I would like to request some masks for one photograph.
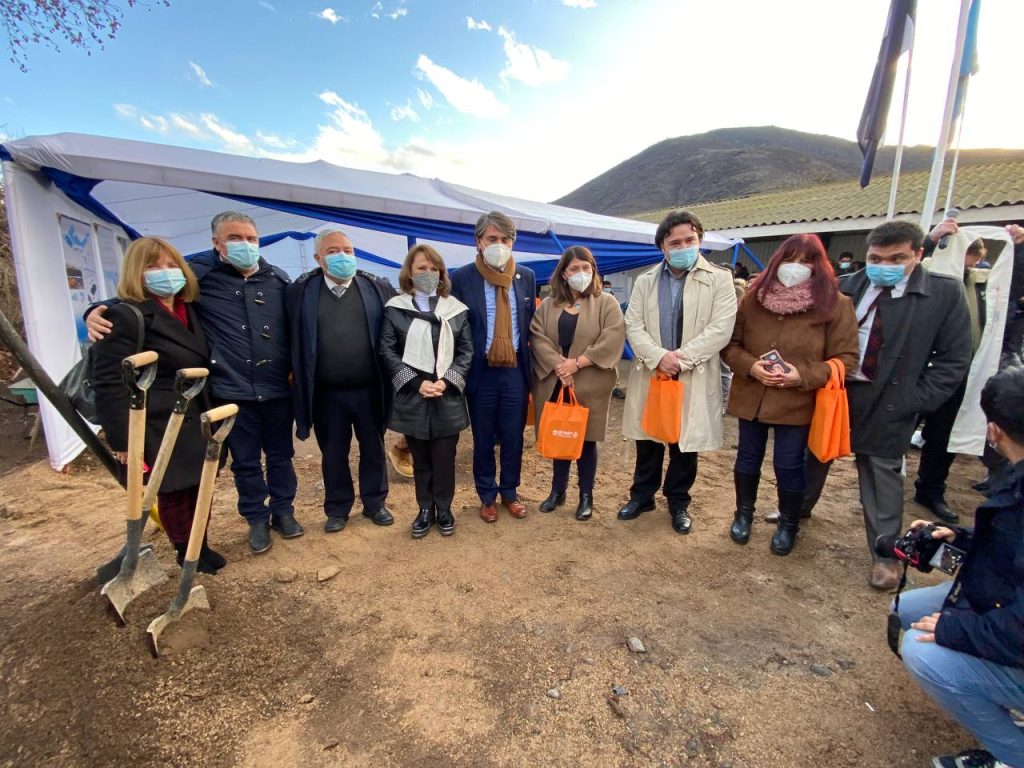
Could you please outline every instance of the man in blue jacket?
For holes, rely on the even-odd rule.
[[[313,430],[321,451],[324,488],[325,531],[332,534],[345,529],[356,496],[348,460],[353,432],[359,445],[359,493],[364,515],[377,525],[389,525],[395,522],[385,503],[389,488],[383,438],[392,394],[391,381],[381,372],[378,346],[385,303],[396,294],[389,281],[357,270],[355,252],[349,237],[339,230],[328,229],[320,232],[315,241],[315,259],[320,266],[302,276],[288,288],[287,302],[290,325],[297,438],[305,440]]]
[[[985,749],[934,758],[937,768],[1024,766],[1024,729],[1016,723],[1024,709],[1024,367],[1012,367],[999,372],[986,383],[981,395],[981,406],[988,420],[987,440],[1010,463],[1010,467],[984,504],[977,508],[974,531],[952,526],[938,528],[933,535],[967,552],[954,582],[912,590],[901,597],[898,616],[905,631],[901,647],[904,665],[929,696],[981,742]],[[912,527],[924,525],[927,521],[917,520]]]
[[[304,530],[295,518],[293,505],[297,483],[293,463],[293,411],[288,379],[291,368],[288,327],[285,310],[285,290],[290,281],[285,272],[260,258],[258,231],[252,218],[244,214],[226,210],[211,220],[213,250],[188,259],[200,284],[200,297],[195,306],[211,351],[209,385],[214,401],[237,403],[240,410],[227,441],[238,498],[238,511],[250,526],[249,547],[256,554],[271,548],[271,526],[287,539],[303,535]],[[91,338],[97,338],[109,332],[111,324],[102,317],[103,305],[86,316]],[[261,457],[266,456],[266,470]]]
[[[535,309],[535,276],[531,269],[515,264],[511,254],[516,235],[515,223],[505,214],[493,211],[480,216],[475,228],[477,254],[475,263],[461,267],[452,274],[452,295],[468,306],[474,356],[467,378],[466,390],[474,444],[473,471],[476,488],[482,503],[480,516],[486,523],[497,520],[497,498],[513,517],[524,518],[528,511],[518,496],[522,461],[523,439],[530,387],[531,357],[528,346],[530,325]],[[496,474],[495,443],[500,441],[500,479]]]

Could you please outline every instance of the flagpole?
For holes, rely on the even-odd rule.
[[[908,112],[909,90],[912,64],[914,40],[916,29],[912,27],[910,37],[904,88],[899,137],[895,155],[893,172],[886,220],[891,221],[894,217],[904,144],[905,127]]]
[[[960,153],[963,125],[965,116],[967,99],[969,87],[969,78],[964,81],[962,88],[960,116],[957,129],[957,134],[954,155],[952,160],[945,207],[945,211],[953,207],[953,199],[955,180],[958,167],[958,161]]]
[[[921,228],[927,232],[931,229],[944,165],[945,155],[949,142],[949,137],[964,50],[967,31],[967,23],[972,0],[961,0],[961,5],[953,61],[939,138],[934,151],[932,168],[928,188],[921,215]]]

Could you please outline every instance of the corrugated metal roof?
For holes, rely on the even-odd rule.
[[[884,216],[887,212],[891,176],[875,176],[867,188],[861,189],[857,180],[830,183],[688,206],[677,206],[696,213],[707,230],[718,230],[781,224],[846,220]],[[957,168],[954,203],[961,210],[1024,204],[1024,160],[1009,161]],[[920,213],[927,189],[930,171],[915,171],[900,175],[895,214]],[[637,218],[658,223],[670,208],[638,215]],[[940,188],[940,200],[944,199],[949,175],[947,167]]]

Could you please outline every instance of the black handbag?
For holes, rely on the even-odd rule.
[[[90,380],[92,369],[93,351],[95,344],[85,350],[80,361],[73,366],[59,383],[59,388],[68,398],[72,405],[81,416],[91,423],[99,426],[99,422],[96,408],[96,396]],[[136,315],[138,326],[136,354],[142,351],[144,343],[145,328],[143,314],[136,306],[125,301],[122,305],[128,308]]]

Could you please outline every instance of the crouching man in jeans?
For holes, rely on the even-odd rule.
[[[933,535],[967,552],[958,575],[952,583],[908,591],[900,600],[899,617],[905,632],[901,646],[903,663],[925,692],[976,738],[985,748],[933,759],[935,768],[1021,768],[1024,764],[1024,728],[1018,722],[1024,709],[1024,367],[1011,367],[996,374],[985,385],[980,399],[987,421],[987,442],[1010,462],[1010,468],[977,511],[974,531],[951,526],[938,528]],[[912,527],[924,525],[920,519]]]

